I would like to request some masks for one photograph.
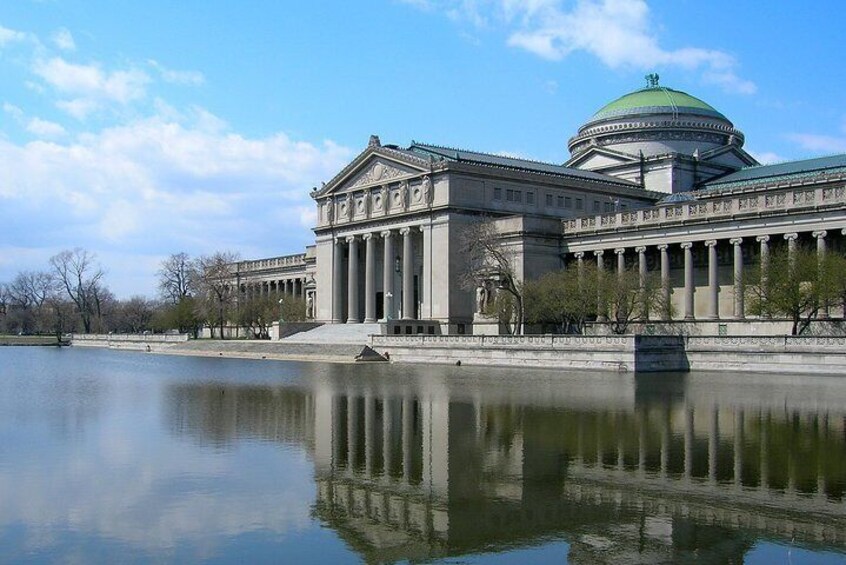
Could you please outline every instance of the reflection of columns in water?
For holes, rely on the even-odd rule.
[[[403,462],[403,479],[406,484],[410,483],[411,477],[412,441],[413,425],[413,400],[409,398],[403,398],[402,405],[402,440]]]
[[[770,421],[770,416],[769,412],[765,413],[762,408],[759,414],[760,430],[760,488],[764,490],[768,489],[769,478],[768,473],[768,433]]]
[[[662,478],[667,476],[669,456],[669,445],[671,432],[670,427],[670,415],[668,407],[665,407],[665,411],[662,415],[661,438],[660,455],[660,471]]]
[[[365,446],[365,473],[368,478],[373,478],[373,468],[375,447],[374,444],[374,423],[375,401],[374,397],[370,393],[366,393],[364,400],[364,404]]]
[[[583,418],[583,414],[580,410],[577,417],[577,437],[576,458],[576,462],[580,465],[584,465],[583,447],[584,431]]]
[[[383,410],[382,414],[383,420],[383,477],[389,480],[391,472],[393,458],[392,454],[393,422],[393,403],[391,398],[386,396],[383,400]]]
[[[624,471],[624,437],[622,432],[624,428],[623,423],[623,418],[622,414],[617,414],[615,421],[615,433],[617,436],[617,458],[616,465],[618,471]]]
[[[645,471],[647,446],[646,441],[647,436],[646,431],[646,417],[645,410],[638,415],[638,473],[642,476]]]
[[[358,463],[357,459],[358,439],[358,399],[350,394],[347,398],[347,445],[348,451],[347,464],[348,472],[351,473]]]
[[[684,478],[689,481],[692,475],[693,453],[694,431],[694,411],[692,407],[685,407],[684,452]]]
[[[742,454],[743,450],[744,430],[744,414],[742,408],[737,408],[734,415],[734,485],[739,488],[742,482],[742,469],[743,459]]]
[[[711,424],[709,432],[708,443],[708,473],[709,481],[714,482],[716,481],[717,468],[717,453],[719,437],[719,408],[715,405],[712,412]]]

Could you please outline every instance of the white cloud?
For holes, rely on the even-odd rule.
[[[29,248],[54,247],[59,242],[66,247],[83,246],[102,255],[119,252],[127,256],[161,254],[183,250],[197,254],[219,249],[237,249],[247,256],[298,252],[310,235],[302,226],[313,225],[313,204],[308,195],[311,187],[331,177],[352,155],[351,151],[330,141],[318,144],[294,140],[281,132],[264,138],[248,138],[230,131],[222,120],[198,107],[187,111],[182,121],[156,117],[80,135],[63,143],[39,140],[19,145],[0,138],[0,169],[5,172],[0,188],[0,220],[8,246]],[[111,280],[126,280],[131,289],[119,286],[114,290],[123,295],[138,293],[153,294],[152,280],[133,280],[108,265]],[[14,271],[0,269],[0,280],[12,278]],[[51,128],[46,121],[38,126],[46,132]]]
[[[34,73],[55,89],[59,94],[73,97],[56,105],[78,118],[83,118],[98,107],[101,101],[113,102],[125,104],[144,98],[146,94],[146,87],[151,79],[145,72],[136,69],[122,70],[110,72],[104,71],[96,64],[86,65],[71,63],[60,57],[55,57],[45,60],[37,60],[32,69]]]
[[[3,111],[8,114],[17,121],[23,119],[24,114],[21,108],[7,102],[4,102],[3,107]]]
[[[27,36],[25,33],[4,27],[0,24],[0,48],[9,43],[16,42],[25,40]]]
[[[749,150],[750,155],[756,159],[760,163],[764,165],[778,163],[786,161],[786,159],[780,155],[774,152],[760,152]]]
[[[75,41],[70,31],[66,29],[62,28],[55,33],[52,38],[54,45],[61,50],[66,51],[74,51],[76,47]]]
[[[205,78],[202,72],[190,70],[175,70],[169,69],[154,60],[148,60],[149,65],[157,70],[164,81],[168,83],[194,86],[204,84]]]
[[[64,127],[57,123],[37,118],[32,118],[26,126],[27,131],[39,137],[46,138],[56,138],[64,136],[67,133]]]
[[[787,138],[796,143],[804,149],[810,151],[821,153],[846,153],[846,119],[843,119],[840,126],[839,135],[824,134],[803,132],[795,133],[787,135]]]
[[[667,49],[661,46],[653,30],[649,7],[645,0],[578,0],[573,7],[566,7],[561,0],[443,0],[436,5],[448,18],[465,20],[476,26],[484,27],[496,20],[508,29],[508,45],[523,49],[548,60],[559,61],[576,52],[585,52],[594,56],[611,69],[628,68],[647,70],[668,66],[701,71],[703,80],[718,85],[728,91],[751,94],[756,91],[755,83],[737,76],[737,59],[723,51],[694,47]],[[432,9],[434,0],[426,3]]]

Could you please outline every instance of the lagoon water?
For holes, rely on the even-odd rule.
[[[435,366],[366,366],[165,356],[104,350],[0,347],[0,562],[135,562],[354,563],[359,562],[536,563],[846,563],[846,378],[695,374],[648,376]]]

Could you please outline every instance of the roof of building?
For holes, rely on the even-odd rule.
[[[660,86],[651,86],[627,94],[609,103],[595,113],[590,121],[639,114],[662,113],[685,114],[696,114],[728,120],[724,115],[705,102],[684,92]]]
[[[825,157],[785,162],[776,164],[748,167],[704,184],[703,188],[715,190],[748,184],[786,180],[793,178],[812,176],[833,172],[846,172],[846,153]]]
[[[639,187],[636,183],[603,174],[561,165],[513,157],[425,144],[412,141],[411,145],[404,150],[416,156],[426,158],[430,157],[440,160],[498,167],[589,180]]]

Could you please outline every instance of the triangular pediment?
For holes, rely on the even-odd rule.
[[[622,152],[608,149],[598,146],[592,146],[577,156],[570,159],[565,166],[588,170],[605,166],[611,166],[636,162],[638,161],[638,157]]]
[[[409,155],[402,151],[388,148],[376,147],[368,147],[317,193],[319,197],[355,191],[400,181],[404,179],[411,178],[429,172],[428,163],[422,159]]]
[[[595,170],[625,164],[635,163],[639,161],[638,157],[621,152],[607,149],[597,146],[589,148],[579,155],[570,160],[564,165],[584,170]]]

